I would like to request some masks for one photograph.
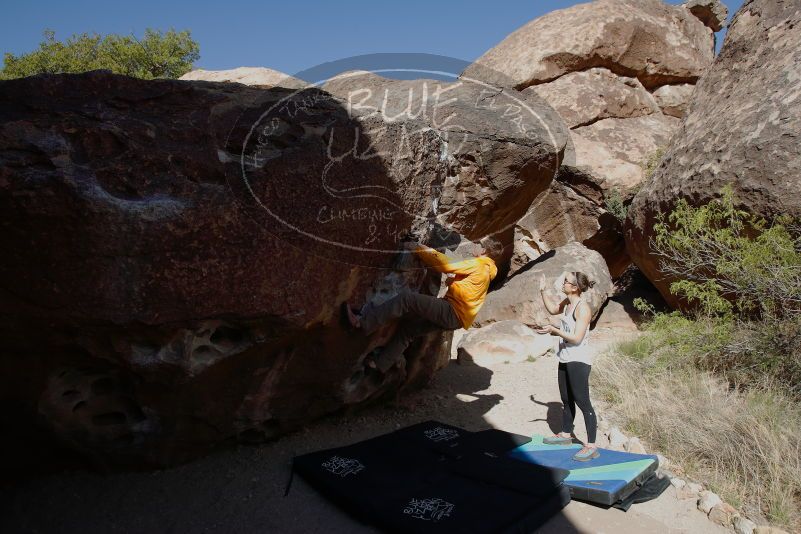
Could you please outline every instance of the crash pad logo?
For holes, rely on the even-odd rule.
[[[427,438],[435,442],[448,441],[459,437],[458,431],[449,428],[441,427],[437,427],[425,431],[424,434]]]
[[[333,456],[321,464],[322,467],[333,474],[343,477],[357,474],[366,468],[362,463],[355,459],[346,458],[337,456]]]
[[[418,499],[412,498],[404,508],[403,513],[417,519],[436,522],[449,517],[450,517],[455,505],[439,498],[434,498]]]
[[[247,202],[266,215],[265,227],[281,228],[281,235],[358,251],[397,254],[399,242],[410,233],[418,236],[455,231],[450,225],[456,210],[485,201],[474,190],[496,187],[483,157],[495,146],[493,139],[506,137],[538,151],[543,137],[552,136],[550,128],[517,91],[460,75],[468,63],[450,58],[425,54],[370,54],[328,63],[294,75],[309,84],[298,90],[276,89],[265,92],[265,110],[250,128],[242,147],[240,164]]]

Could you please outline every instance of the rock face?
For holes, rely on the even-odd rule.
[[[507,76],[518,89],[551,81],[565,74],[595,67],[606,67],[620,75],[637,78],[649,91],[665,84],[695,83],[713,59],[712,31],[681,6],[671,6],[659,0],[599,0],[555,11],[533,20],[511,34],[494,48],[487,52],[465,71],[465,75],[480,78],[485,75],[481,68],[483,66]]]
[[[620,221],[601,207],[604,203],[604,191],[584,172],[579,169],[565,166],[546,192],[539,195],[523,218],[518,221],[514,229],[511,264],[509,274],[513,275],[527,264],[543,254],[567,243],[579,241],[587,247],[601,253],[613,278],[619,276],[630,263],[625,248]]]
[[[682,5],[714,32],[720,31],[725,23],[728,15],[728,8],[719,0],[690,0]]]
[[[246,85],[263,88],[276,87],[282,87],[298,89],[308,86],[306,82],[275,70],[263,67],[239,67],[234,69],[214,71],[201,69],[190,71],[179,78],[180,80],[226,82],[240,83]]]
[[[593,318],[597,316],[613,289],[612,281],[605,262],[599,253],[591,250],[578,243],[570,243],[552,251],[529,264],[510,279],[499,289],[489,294],[475,321],[477,325],[482,326],[505,320],[516,320],[530,326],[546,324],[550,317],[541,299],[539,288],[539,281],[543,276],[551,286],[545,293],[552,298],[564,299],[564,294],[560,292],[564,273],[578,271],[587,275],[590,280],[595,281],[594,287],[585,292],[583,296],[593,312]]]
[[[657,212],[670,212],[679,198],[684,198],[693,206],[704,204],[717,197],[724,185],[731,185],[740,204],[747,211],[770,219],[783,213],[801,217],[801,180],[801,143],[801,35],[797,30],[801,14],[793,4],[756,0],[746,2],[734,18],[717,61],[695,89],[695,94],[686,118],[674,136],[660,165],[653,177],[632,201],[625,227],[627,248],[633,260],[673,306],[680,304],[668,291],[670,280],[662,279],[655,259],[650,255],[649,242]]]
[[[657,89],[653,94],[654,99],[664,114],[678,118],[683,118],[685,115],[694,90],[694,85],[690,84],[679,84],[675,85],[664,85]]]
[[[539,357],[554,349],[556,340],[551,336],[538,334],[519,321],[509,320],[504,320],[481,328],[469,330],[459,343],[457,351],[457,357],[460,364],[470,362],[483,367],[490,367],[498,364],[520,362]]]
[[[391,324],[369,338],[342,329],[337,308],[342,302],[381,302],[405,286],[431,293],[441,280],[398,260],[399,239],[407,233],[484,236],[500,222],[518,220],[528,206],[508,199],[532,198],[546,188],[563,155],[565,142],[539,136],[546,128],[523,131],[491,109],[477,108],[478,91],[462,86],[440,109],[462,128],[448,138],[432,116],[377,112],[368,116],[320,89],[251,88],[242,85],[195,81],[143,81],[98,71],[84,74],[40,76],[0,83],[0,220],[3,227],[0,302],[4,353],[0,361],[1,419],[16,429],[37,420],[70,447],[110,462],[163,465],[181,461],[227,439],[261,440],[280,434],[315,417],[404,388],[423,385],[448,358],[450,335],[436,334],[418,340],[406,353],[405,364],[381,376],[364,372],[363,358],[394,332]],[[477,182],[493,190],[478,203],[462,202],[452,191],[478,191]],[[553,112],[545,103],[534,104],[541,117]],[[447,206],[447,215],[438,221],[438,206]]]
[[[644,167],[650,157],[665,146],[682,118],[696,82],[713,60],[714,34],[686,8],[666,4],[658,0],[600,0],[553,12],[528,23],[481,57],[463,73],[462,78],[506,79],[525,94],[537,94],[556,109],[571,129],[571,143],[561,175],[581,177],[581,181],[594,183],[593,189],[602,194],[584,198],[569,186],[570,180],[560,180],[567,187],[554,184],[536,199],[525,219],[515,229],[513,272],[523,260],[572,241],[579,241],[603,254],[613,276],[618,277],[630,263],[618,221],[607,212],[607,197],[617,196],[627,203],[645,177]],[[534,212],[534,206],[553,206],[549,216]]]
[[[569,72],[549,83],[544,83],[527,88],[523,92],[534,92],[543,98],[553,106],[571,129],[592,124],[599,120],[609,118],[630,118],[657,113],[659,109],[653,98],[637,79],[617,75],[606,68],[591,68],[585,71]]]
[[[485,235],[502,233],[513,226],[539,193],[544,192],[557,174],[567,146],[569,133],[557,113],[538,95],[522,95],[516,91],[500,87],[496,90],[465,82],[444,83],[433,80],[400,81],[387,79],[370,73],[353,71],[330,80],[322,87],[338,98],[346,109],[370,130],[378,132],[386,128],[386,124],[375,122],[382,116],[411,114],[418,117],[403,124],[409,138],[388,145],[393,172],[404,179],[410,179],[414,174],[427,171],[418,162],[417,152],[423,149],[418,137],[428,135],[441,140],[437,163],[443,179],[439,186],[441,194],[432,208],[433,219],[438,226],[458,228],[465,238],[475,241]],[[510,141],[503,138],[511,128],[514,136]],[[530,152],[519,150],[524,142]]]

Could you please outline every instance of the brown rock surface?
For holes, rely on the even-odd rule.
[[[380,110],[390,116],[407,111],[419,117],[403,126],[410,133],[407,141],[393,146],[390,171],[405,180],[422,170],[415,155],[420,149],[419,136],[434,136],[441,142],[436,154],[445,167],[440,196],[432,207],[434,218],[438,224],[448,228],[455,227],[468,239],[475,241],[488,234],[499,234],[512,227],[539,193],[545,190],[558,172],[568,140],[569,134],[560,117],[544,100],[536,95],[522,95],[515,90],[487,87],[463,81],[448,83],[431,80],[398,81],[355,70],[327,81],[323,88],[339,98],[343,106],[368,129],[379,131],[387,126],[375,122]],[[521,143],[528,145],[529,152],[520,151]],[[385,102],[396,103],[396,107],[386,106]]]
[[[510,275],[514,274],[527,264],[544,253],[574,241],[580,242],[589,248],[600,252],[606,262],[612,277],[618,277],[630,263],[626,252],[620,222],[603,208],[603,191],[587,178],[587,174],[575,168],[563,167],[557,181],[552,182],[548,190],[538,196],[525,215],[515,226]]]
[[[518,220],[528,206],[507,200],[534,196],[547,185],[562,153],[536,129],[523,134],[493,109],[476,108],[477,94],[464,87],[442,110],[460,117],[462,145],[446,148],[442,132],[420,119],[352,116],[337,98],[319,90],[256,89],[234,84],[162,80],[144,81],[98,71],[84,74],[43,76],[0,82],[0,200],[3,250],[9,251],[1,265],[0,313],[5,344],[0,366],[3,422],[29,423],[39,416],[47,428],[74,448],[114,462],[173,464],[226,439],[260,440],[282,433],[312,418],[424,382],[448,359],[450,335],[430,335],[407,350],[406,364],[381,377],[363,373],[362,358],[392,334],[391,325],[370,338],[344,331],[337,320],[339,303],[385,299],[402,287],[433,288],[420,269],[395,270],[399,236],[409,231],[434,231],[437,205],[447,205],[450,233],[479,236],[496,228],[493,219]],[[463,190],[488,190],[475,204],[443,196],[453,167]],[[393,151],[411,140],[409,152],[393,160]],[[542,115],[554,112],[543,103]]]
[[[574,129],[571,133],[586,141],[599,143],[607,149],[613,157],[628,163],[639,166],[653,153],[659,148],[666,146],[681,121],[677,118],[659,114],[652,114],[647,116],[623,119],[611,118],[598,121],[588,126]],[[577,150],[576,165],[593,168],[592,160],[584,159],[584,153]],[[620,187],[624,184],[610,183],[609,185]],[[594,174],[604,176],[597,170]]]
[[[568,73],[550,82],[524,88],[523,93],[534,92],[554,107],[571,129],[590,124],[605,118],[629,118],[658,113],[659,109],[651,96],[637,79],[617,75],[605,68],[592,68],[585,71]]]
[[[209,70],[199,69],[188,72],[179,78],[181,80],[238,83],[251,86],[265,88],[278,86],[295,89],[306,87],[308,83],[278,71],[263,67],[239,67],[234,69],[222,70]]]
[[[726,5],[719,0],[689,0],[682,5],[714,32],[720,31],[723,27],[726,21],[728,14],[728,9]]]
[[[529,361],[541,356],[554,349],[556,340],[551,336],[538,334],[522,323],[514,320],[505,320],[479,328],[469,330],[459,343],[457,351],[457,356],[459,364],[472,363],[485,367],[489,367],[499,364]]]
[[[567,190],[555,184],[536,198],[533,205],[551,205],[553,220],[545,213],[538,213],[516,227],[512,272],[524,261],[537,253],[577,240],[601,252],[614,276],[620,275],[630,263],[619,227],[606,212],[605,196],[619,194],[627,203],[644,178],[643,163],[659,148],[664,148],[683,115],[694,84],[712,61],[713,36],[711,31],[685,8],[666,4],[657,0],[600,0],[549,13],[528,23],[481,57],[462,74],[463,79],[503,80],[528,94],[536,94],[553,106],[571,129],[571,141],[565,161],[571,173],[580,172],[588,176],[602,193],[594,206],[569,194],[563,198],[557,198]],[[561,232],[567,240],[556,237]]]
[[[545,308],[540,295],[539,282],[543,276],[551,286],[547,293],[553,298],[554,294],[564,296],[561,292],[561,281],[565,272],[579,271],[585,273],[589,279],[595,281],[595,286],[587,291],[584,296],[593,313],[593,317],[597,316],[613,289],[611,278],[605,262],[599,253],[589,249],[578,243],[570,243],[545,254],[521,270],[499,289],[489,294],[475,321],[477,325],[482,326],[505,320],[516,320],[530,326],[546,324],[550,316]]]
[[[740,204],[747,211],[770,219],[784,213],[801,217],[801,149],[801,34],[798,30],[801,16],[795,4],[754,0],[744,4],[735,16],[716,62],[698,84],[687,116],[672,140],[659,168],[635,198],[630,208],[625,230],[627,248],[633,260],[674,307],[679,303],[668,291],[670,280],[662,279],[656,259],[650,255],[649,242],[657,213],[671,211],[680,197],[695,205],[701,205],[717,197],[724,185],[731,185]]]
[[[648,89],[671,83],[695,83],[713,59],[713,39],[711,30],[683,7],[669,5],[659,0],[599,0],[554,11],[531,21],[511,34],[466,69],[463,76],[481,79],[490,78],[496,71],[509,78],[515,87],[520,89],[553,80],[567,73],[597,67],[605,67],[620,75],[636,78]]]
[[[664,114],[679,118],[683,118],[692,97],[695,85],[691,84],[679,84],[675,85],[665,85],[656,89],[653,93],[653,97],[656,102]]]

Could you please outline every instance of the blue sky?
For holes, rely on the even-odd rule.
[[[264,66],[292,74],[325,62],[356,55],[386,52],[419,52],[447,56],[471,62],[527,21],[550,11],[581,3],[574,0],[514,0],[490,2],[474,0],[415,0],[388,2],[355,0],[292,2],[249,2],[237,0],[206,2],[141,0],[137,2],[121,1],[16,1],[4,7],[0,27],[0,52],[23,53],[35,49],[42,38],[44,28],[55,29],[57,38],[62,39],[74,33],[91,32],[141,35],[145,28],[191,30],[194,39],[199,42],[201,57],[195,66],[208,69],[223,69],[241,66]],[[740,6],[743,0],[725,0],[731,16]],[[722,42],[724,31],[718,33],[718,45]],[[679,4],[680,0],[669,0],[668,3]]]

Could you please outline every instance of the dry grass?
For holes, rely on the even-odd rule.
[[[614,410],[630,430],[684,468],[689,476],[703,482],[734,506],[746,511],[757,508],[773,523],[801,532],[801,407],[782,394],[781,389],[764,387],[746,392],[733,390],[721,378],[693,368],[667,367],[637,352],[650,345],[641,341],[623,343],[600,358],[594,368],[593,388],[606,400],[616,406]]]

